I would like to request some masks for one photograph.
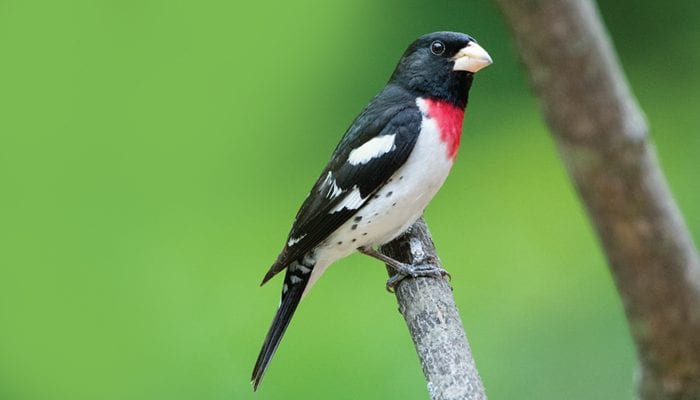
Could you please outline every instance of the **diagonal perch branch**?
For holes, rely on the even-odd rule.
[[[512,31],[521,57],[528,70],[534,89],[541,101],[544,115],[556,141],[565,164],[594,224],[608,259],[625,309],[640,361],[641,377],[638,390],[641,399],[700,399],[700,259],[659,166],[654,148],[648,138],[645,120],[627,84],[594,2],[589,0],[496,0]]]
[[[432,400],[486,400],[486,394],[477,370],[449,284],[445,278],[412,278],[408,277],[398,284],[395,291],[399,306],[399,310],[405,319],[418,354]],[[383,253],[399,261],[409,264],[429,258],[433,258],[440,267],[432,239],[424,220],[420,218],[405,234],[380,248]],[[388,267],[390,274],[394,271]]]

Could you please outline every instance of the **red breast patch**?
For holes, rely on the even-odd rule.
[[[460,142],[462,130],[462,126],[464,117],[464,111],[461,107],[455,106],[446,101],[434,99],[426,98],[425,103],[427,107],[428,116],[436,120],[440,133],[440,140],[447,145],[447,154],[448,158],[453,159],[456,155]]]

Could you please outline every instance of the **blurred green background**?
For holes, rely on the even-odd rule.
[[[450,178],[425,215],[445,265],[452,273],[454,290],[482,377],[492,399],[631,399],[635,359],[619,300],[595,238],[541,119],[498,11],[490,1],[378,1],[366,0],[269,2],[195,1],[1,1],[0,17],[0,400],[71,399],[427,399],[427,392],[416,355],[393,296],[384,292],[385,270],[378,262],[355,254],[332,267],[301,306],[257,395],[249,385],[250,371],[279,299],[280,280],[259,289],[259,281],[281,248],[295,212],[350,121],[387,80],[404,48],[417,36],[437,29],[470,32],[492,55],[496,63],[478,75],[473,89],[460,153]],[[663,166],[696,241],[700,241],[700,118],[697,111],[700,100],[700,3],[689,0],[671,2],[606,0],[599,3],[632,85],[650,121]]]

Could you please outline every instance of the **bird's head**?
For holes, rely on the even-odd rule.
[[[461,107],[465,107],[474,73],[491,64],[492,60],[488,53],[470,36],[462,33],[454,32],[436,32],[420,37],[409,46],[403,55],[390,79],[390,83],[400,85],[418,95],[439,98]]]

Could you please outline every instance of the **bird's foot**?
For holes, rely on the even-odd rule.
[[[446,277],[451,281],[451,275],[444,269],[433,263],[428,263],[424,262],[416,265],[407,264],[391,265],[391,267],[395,269],[396,273],[389,278],[386,283],[386,289],[390,292],[394,292],[396,287],[401,281],[409,276],[413,278],[424,277],[433,277],[437,278]]]
[[[430,255],[425,256],[421,260],[417,260],[414,264],[408,264],[400,262],[370,247],[360,247],[358,251],[384,262],[388,266],[393,269],[396,273],[390,277],[386,284],[386,290],[393,293],[398,283],[409,276],[414,278],[421,277],[447,277],[451,280],[450,274],[444,269],[437,266],[438,262],[437,257]]]

